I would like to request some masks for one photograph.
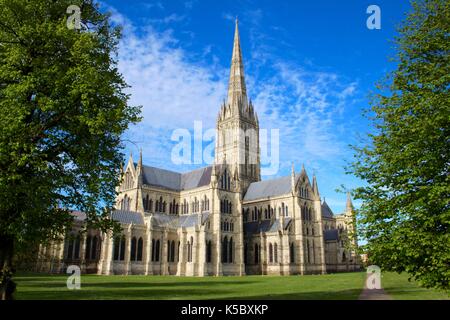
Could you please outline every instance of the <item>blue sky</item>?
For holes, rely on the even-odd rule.
[[[114,22],[123,25],[123,37],[119,49],[119,68],[130,86],[131,104],[143,106],[143,122],[131,127],[124,136],[127,154],[132,152],[136,160],[139,148],[143,149],[144,164],[185,172],[205,164],[178,165],[171,162],[171,151],[176,143],[171,138],[173,131],[179,128],[185,128],[192,132],[195,121],[202,120],[204,129],[213,128],[220,105],[226,95],[234,29],[234,19],[238,15],[248,94],[254,103],[262,128],[275,128],[280,130],[280,167],[276,175],[262,177],[268,179],[289,174],[292,161],[299,172],[303,163],[310,177],[315,172],[321,193],[335,213],[339,213],[345,208],[345,195],[335,191],[341,184],[350,189],[363,183],[345,173],[344,165],[353,158],[348,144],[357,144],[370,129],[369,124],[360,114],[368,105],[368,96],[374,84],[396,66],[387,60],[394,55],[392,40],[396,34],[396,28],[410,9],[409,1],[363,1],[359,0],[337,1],[325,0],[305,1],[194,1],[102,1],[102,9],[111,11]],[[367,7],[376,3],[381,9],[381,30],[370,30],[366,27]]]

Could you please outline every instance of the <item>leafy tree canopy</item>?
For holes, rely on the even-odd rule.
[[[374,124],[374,133],[369,136],[369,144],[355,148],[356,155],[350,171],[367,182],[367,186],[355,190],[355,196],[364,202],[359,214],[360,235],[366,239],[371,262],[385,269],[409,273],[426,287],[433,287],[450,290],[450,178],[449,174],[450,156],[450,100],[449,91],[450,69],[450,2],[445,0],[425,0],[412,2],[413,9],[401,26],[395,42],[397,67],[379,86],[367,114]]]
[[[71,224],[72,218],[67,208],[75,208],[86,212],[89,225],[106,230],[116,225],[107,218],[106,208],[114,206],[115,188],[118,182],[120,166],[123,160],[121,136],[130,124],[139,121],[140,108],[128,105],[128,95],[124,92],[127,86],[117,67],[117,47],[120,36],[120,29],[110,25],[109,15],[100,12],[97,4],[87,0],[0,0],[0,257],[1,266],[9,264],[13,246],[56,238]],[[82,29],[69,29],[66,22],[70,14],[65,12],[70,5],[76,5],[81,9]]]

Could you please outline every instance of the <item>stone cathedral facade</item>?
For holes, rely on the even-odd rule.
[[[290,176],[262,181],[260,175],[259,123],[255,108],[247,95],[237,21],[236,24],[227,98],[220,108],[216,124],[217,134],[214,165],[184,173],[179,173],[144,165],[141,153],[136,163],[131,156],[124,169],[115,209],[110,216],[122,224],[122,235],[103,234],[96,230],[89,230],[81,235],[75,233],[83,227],[84,213],[74,211],[75,223],[73,233],[60,243],[41,249],[40,269],[62,272],[71,264],[80,265],[83,272],[103,274],[126,274],[204,276],[266,274],[286,275],[295,274],[320,274],[330,272],[359,270],[359,260],[354,251],[349,249],[349,244],[356,245],[356,241],[350,236],[353,229],[353,207],[349,195],[345,212],[335,216],[325,201],[321,200],[318,183],[314,175],[310,181],[304,166],[298,174],[293,167]]]

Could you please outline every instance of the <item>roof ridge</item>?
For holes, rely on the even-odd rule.
[[[181,173],[182,175],[190,173],[197,171],[204,170],[210,167],[212,167],[212,165],[210,165],[208,166],[202,167],[194,169],[193,170],[182,173]]]
[[[212,167],[212,165],[210,165],[198,168],[188,171],[184,172],[180,172],[168,169],[158,167],[144,164],[143,163],[143,167],[146,168],[151,168],[155,169],[172,173],[175,173],[181,175],[187,174],[192,172],[197,171],[204,170],[210,167]]]

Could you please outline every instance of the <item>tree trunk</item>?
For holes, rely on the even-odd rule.
[[[12,277],[13,274],[12,261],[14,249],[14,240],[12,237],[5,235],[0,235],[0,296],[0,300],[13,300],[13,293],[15,292],[16,284],[13,282]]]

